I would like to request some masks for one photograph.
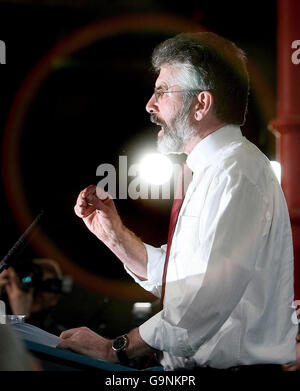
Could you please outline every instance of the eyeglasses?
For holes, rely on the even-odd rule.
[[[184,90],[176,90],[170,91],[158,90],[154,90],[155,102],[157,103],[159,99],[160,98],[164,95],[163,94],[179,92],[200,92],[204,90],[196,89],[186,89]]]

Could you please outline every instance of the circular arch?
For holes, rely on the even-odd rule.
[[[177,33],[187,30],[191,31],[199,30],[199,26],[194,25],[190,22],[179,18],[161,15],[128,15],[94,22],[72,33],[53,46],[47,53],[31,70],[23,82],[14,99],[4,131],[2,155],[3,159],[2,169],[5,192],[10,206],[19,227],[23,230],[33,221],[32,212],[27,204],[21,179],[21,171],[19,162],[20,138],[26,114],[43,81],[48,77],[64,57],[68,56],[82,49],[98,40],[124,33],[133,32],[146,32]],[[42,230],[37,228],[36,233],[32,239],[32,247],[44,256],[57,260],[64,273],[70,274],[78,284],[103,295],[128,300],[150,300],[154,297],[133,283],[117,281],[93,274],[73,262]]]
[[[32,102],[43,82],[64,58],[82,49],[98,40],[124,33],[133,32],[146,32],[150,33],[157,32],[168,34],[175,34],[185,31],[202,31],[203,27],[190,21],[177,17],[155,14],[145,14],[140,15],[130,15],[97,21],[75,31],[54,45],[46,54],[32,69],[22,83],[14,99],[4,131],[2,154],[2,167],[4,187],[9,204],[19,226],[23,231],[33,220],[32,214],[27,203],[21,180],[21,170],[19,162],[20,138],[26,114]],[[133,283],[112,280],[92,273],[79,266],[62,251],[41,229],[37,229],[32,241],[32,247],[40,254],[48,258],[56,259],[64,273],[72,275],[74,281],[80,285],[103,295],[126,300],[153,300],[153,296]],[[260,84],[263,80],[255,67],[256,78],[261,82],[257,84],[258,97],[263,92],[264,96],[270,97],[270,90],[265,82],[263,89]],[[268,105],[269,99],[261,99],[262,111],[268,114],[270,110]]]

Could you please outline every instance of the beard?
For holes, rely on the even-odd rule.
[[[193,125],[192,125],[189,117],[190,107],[183,107],[170,122],[170,125],[167,125],[166,122],[158,118],[156,114],[151,114],[150,118],[151,122],[156,124],[162,126],[164,132],[163,135],[158,137],[157,144],[157,148],[159,152],[163,154],[176,153],[180,154],[184,152],[184,149],[188,142],[196,135],[197,131]]]

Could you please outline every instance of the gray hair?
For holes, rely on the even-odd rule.
[[[183,89],[210,90],[214,98],[214,112],[217,118],[223,122],[241,125],[244,123],[247,110],[249,87],[249,78],[246,66],[246,57],[243,51],[232,42],[211,32],[202,32],[191,34],[181,34],[167,40],[158,45],[155,49],[152,56],[152,63],[154,70],[158,73],[163,65],[167,64],[176,67],[180,67],[178,83]],[[187,103],[190,98],[197,95],[197,91],[185,93],[185,102]]]

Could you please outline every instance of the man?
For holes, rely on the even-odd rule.
[[[293,294],[293,253],[289,217],[282,191],[266,157],[252,144],[242,136],[239,125],[243,125],[247,108],[248,90],[248,77],[244,53],[232,43],[214,33],[181,34],[162,43],[154,51],[152,60],[155,70],[159,73],[154,92],[146,107],[153,122],[161,126],[158,136],[158,149],[164,153],[187,153],[187,165],[194,173],[180,210],[169,253],[163,309],[139,327],[129,332],[127,336],[113,342],[105,339],[86,328],[68,330],[62,333],[59,346],[113,362],[146,354],[154,350],[164,352],[161,362],[166,370],[191,369],[198,367],[226,368],[264,364],[284,364],[295,360],[295,339],[298,327],[291,322]],[[143,287],[160,298],[167,247],[155,248],[144,243],[123,225],[112,200],[92,185],[80,193],[74,210],[92,232],[111,249],[124,265],[128,273]]]

